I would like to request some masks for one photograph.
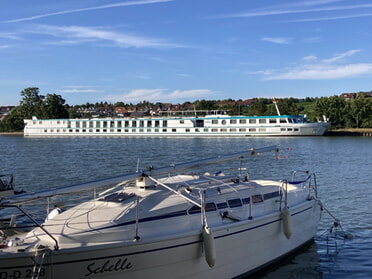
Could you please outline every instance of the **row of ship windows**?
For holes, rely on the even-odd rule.
[[[142,133],[149,132],[163,132],[165,133],[170,132],[174,133],[181,132],[187,132],[185,133],[194,132],[225,132],[266,132],[266,128],[228,128],[230,129],[224,128],[205,128],[201,129],[197,128],[191,129],[192,128],[178,129],[174,128],[152,129],[115,129],[110,129],[70,129],[44,129],[44,133],[67,133],[65,132],[72,133],[129,133],[134,133],[138,132]],[[285,130],[294,130],[291,128],[281,128]],[[297,130],[299,129],[294,129]]]
[[[68,124],[75,123],[76,128],[95,128],[93,127],[99,128],[102,126],[103,128],[126,127],[167,127],[167,120],[129,120],[123,121],[78,121],[68,122]],[[250,124],[266,124],[287,123],[287,118],[272,119],[268,119],[264,118],[262,119],[231,119],[228,121],[224,119],[222,120],[215,119],[210,122],[214,125],[219,124],[225,125],[228,124],[247,124],[247,122]],[[66,124],[66,121],[57,120],[57,125]],[[33,125],[46,123],[42,121],[34,121]],[[184,124],[186,120],[179,120],[179,124]],[[203,121],[202,119],[198,121]]]
[[[80,130],[81,129],[53,129],[47,130],[49,129],[44,129],[44,133],[66,133],[67,130],[69,134],[70,133],[81,133],[79,132],[86,133],[108,133],[106,132],[115,133],[122,133],[151,132],[175,132],[173,133],[182,132],[180,129],[173,128],[171,129],[164,128],[162,129],[123,129],[87,129],[89,130],[84,129]],[[183,132],[213,132],[211,133],[218,132],[266,132],[266,128],[229,128],[231,129],[223,128],[210,128],[212,129],[206,128],[202,129],[196,128],[195,129],[185,128]],[[281,132],[297,132],[300,130],[297,128],[281,128]]]
[[[250,199],[249,197],[241,199],[240,198],[232,199],[231,199],[226,202],[218,203],[217,204],[213,202],[207,203],[205,205],[205,210],[206,212],[211,211],[216,211],[217,209],[234,208],[242,206],[245,204],[249,204],[250,203]],[[252,196],[252,203],[257,203],[262,202],[265,200],[279,196],[279,192],[272,192],[262,195],[256,195]],[[200,207],[195,205],[187,211],[190,214],[198,213],[202,212]]]

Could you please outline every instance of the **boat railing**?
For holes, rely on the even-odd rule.
[[[57,239],[50,234],[45,228],[30,215],[24,210],[19,206],[17,205],[12,205],[8,204],[10,205],[2,205],[2,207],[7,208],[15,208],[19,210],[21,212],[33,223],[39,228],[55,242],[54,248],[55,250],[59,250],[59,247]]]
[[[318,197],[317,188],[316,175],[315,173],[311,173],[308,171],[293,171],[292,178],[292,180],[288,183],[296,185],[300,185],[305,188],[308,188],[308,193],[310,198],[312,195],[316,198]],[[295,180],[296,178],[296,174],[298,173],[302,173],[306,174],[306,177],[304,179],[300,180]]]

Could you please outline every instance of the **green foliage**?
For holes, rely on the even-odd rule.
[[[65,101],[60,95],[52,94],[47,94],[47,96],[39,95],[39,88],[33,87],[24,89],[21,93],[22,99],[19,105],[10,112],[0,123],[0,132],[8,132],[21,131],[24,126],[24,119],[30,119],[35,116],[41,119],[50,119],[67,118],[69,115],[67,109],[65,105]]]

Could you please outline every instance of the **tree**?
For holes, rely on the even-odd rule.
[[[67,118],[68,118],[69,114],[68,111],[65,106],[65,101],[60,95],[52,94],[47,94],[45,99],[42,103],[41,108],[42,114],[42,118],[50,119]]]
[[[41,112],[41,108],[43,100],[45,97],[41,95],[39,95],[39,88],[35,87],[30,87],[21,91],[22,101],[21,99],[19,107],[21,113],[25,119],[30,119],[33,117],[31,116],[36,116],[40,118],[42,118]]]
[[[364,93],[358,93],[355,98],[352,99],[346,102],[346,110],[349,117],[348,118],[347,125],[354,128],[367,127],[369,126],[368,122],[370,122],[372,117],[372,99],[370,98],[366,98]]]
[[[326,97],[322,97],[318,99],[316,99],[315,104],[315,111],[318,116],[323,116],[323,115],[330,119],[332,127],[336,128],[340,128],[344,127],[346,114],[345,107],[346,106],[345,101],[342,97],[334,95],[328,98]]]

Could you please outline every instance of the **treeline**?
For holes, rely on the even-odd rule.
[[[100,107],[110,108],[113,113],[115,107],[123,107],[127,108],[134,107],[141,111],[161,109],[169,109],[169,104],[158,103],[153,103],[146,101],[142,101],[135,105],[122,102],[118,102],[114,104],[102,103],[91,104],[87,103],[82,105],[69,106],[61,96],[54,94],[40,95],[39,88],[33,87],[24,89],[21,93],[22,98],[19,104],[6,116],[0,122],[0,132],[11,132],[22,131],[24,127],[23,119],[31,119],[33,115],[40,119],[52,119],[67,118],[90,117],[90,115],[83,115],[79,114],[79,108]],[[314,98],[308,97],[304,99],[288,98],[279,99],[278,107],[282,115],[289,114],[295,115],[300,114],[305,114],[311,121],[316,121],[324,116],[331,121],[331,128],[372,128],[372,97],[366,97],[365,93],[360,92],[353,98],[346,100],[341,96],[337,96]],[[226,110],[231,115],[247,115],[251,116],[255,115],[259,116],[264,115],[277,115],[277,111],[271,99],[265,98],[256,98],[248,100],[235,100],[231,99],[223,100],[198,100],[192,103],[186,102],[182,104],[172,105],[175,108],[179,108],[183,110]],[[109,115],[105,114],[101,117],[106,117]]]

